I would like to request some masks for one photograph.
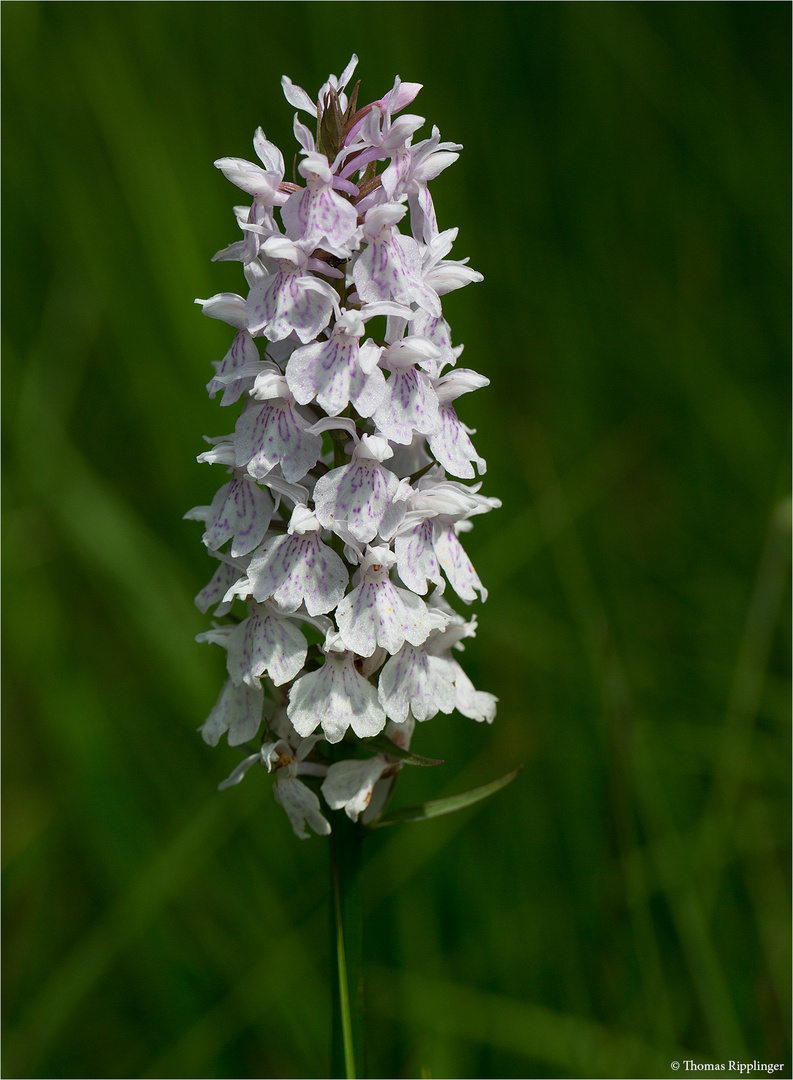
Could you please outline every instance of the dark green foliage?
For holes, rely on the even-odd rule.
[[[192,299],[245,288],[239,265],[208,260],[238,235],[231,207],[244,199],[211,164],[220,155],[250,157],[256,125],[283,149],[291,178],[291,112],[278,87],[283,72],[311,93],[359,53],[360,107],[390,90],[394,75],[426,84],[413,110],[466,150],[433,187],[441,228],[460,226],[455,256],[468,256],[486,280],[443,302],[466,365],[489,375],[493,385],[459,402],[504,509],[479,519],[465,546],[491,594],[464,660],[474,684],[501,697],[493,728],[442,715],[418,729],[412,749],[445,765],[401,770],[394,808],[471,790],[525,762],[517,781],[478,808],[366,838],[367,1039],[370,1075],[456,1077],[668,1077],[670,1060],[785,1062],[789,1077],[787,469],[789,392],[789,4],[771,3],[14,3],[3,4],[4,713],[5,1075],[9,1077],[303,1077],[328,1075],[331,964],[326,840],[297,841],[259,773],[222,795],[214,790],[240,756],[224,745],[212,751],[195,735],[222,685],[223,655],[192,638],[208,625],[191,602],[212,571],[186,509],[211,500],[219,473],[195,463],[203,435],[231,431],[234,420],[202,391],[231,337],[227,326],[202,317]]]

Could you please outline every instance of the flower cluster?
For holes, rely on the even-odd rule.
[[[207,743],[241,746],[255,739],[265,721],[261,748],[247,757],[220,787],[236,784],[254,763],[274,774],[274,792],[300,837],[331,831],[316,793],[299,776],[322,777],[321,793],[329,807],[371,818],[383,804],[401,760],[381,748],[407,749],[414,723],[455,710],[480,722],[494,719],[496,697],[475,689],[454,656],[477,625],[456,613],[443,596],[447,582],[465,604],[487,594],[460,541],[474,517],[501,504],[465,481],[486,470],[455,407],[458,397],[488,384],[487,378],[456,365],[463,346],[454,347],[441,307],[442,296],[482,277],[462,260],[447,259],[458,230],[439,231],[428,183],[457,158],[460,146],[442,141],[436,127],[429,139],[412,143],[425,119],[405,112],[421,85],[396,81],[386,97],[358,108],[358,83],[348,98],[345,91],[358,60],[354,55],[341,77],[330,76],[315,102],[285,76],[282,83],[287,102],[312,117],[312,131],[294,114],[294,132],[301,149],[298,183],[285,180],[282,154],[258,129],[253,141],[260,164],[224,157],[214,164],[253,201],[234,210],[243,237],[214,257],[242,262],[248,296],[224,293],[199,301],[205,314],[232,325],[235,337],[206,389],[226,407],[244,400],[232,434],[212,439],[197,460],[224,466],[228,478],[209,506],[196,507],[185,516],[204,523],[203,541],[218,568],[196,599],[199,609],[226,618],[198,638],[226,649],[228,679],[201,732]],[[362,742],[383,733],[391,742],[361,758]]]

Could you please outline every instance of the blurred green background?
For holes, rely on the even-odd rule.
[[[456,250],[486,277],[443,303],[467,365],[488,375],[492,385],[460,403],[489,467],[483,491],[503,498],[503,510],[478,520],[466,547],[491,593],[465,664],[476,685],[501,697],[493,727],[441,716],[418,730],[415,749],[447,760],[442,770],[404,770],[394,806],[465,789],[527,764],[514,785],[477,810],[371,837],[366,882],[369,1075],[392,1077],[667,1077],[671,1060],[783,1062],[790,1077],[788,827],[789,57],[788,3],[6,3],[2,4],[5,561],[4,1075],[12,1077],[307,1077],[327,1075],[329,996],[326,840],[297,841],[262,775],[218,795],[238,752],[206,747],[196,734],[222,684],[223,655],[192,640],[208,624],[191,602],[213,569],[184,510],[210,500],[221,476],[194,461],[204,434],[223,434],[232,423],[202,389],[231,337],[227,326],[203,318],[192,299],[244,287],[238,264],[211,264],[211,254],[238,236],[231,207],[242,198],[211,164],[219,155],[249,156],[257,124],[291,157],[295,146],[279,80],[285,72],[312,94],[357,51],[363,102],[384,95],[396,75],[426,84],[414,108],[466,150],[433,187],[441,228],[460,226]]]

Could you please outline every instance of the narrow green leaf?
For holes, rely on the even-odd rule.
[[[522,770],[523,764],[503,777],[486,785],[455,796],[429,801],[422,804],[397,809],[386,814],[378,820],[371,823],[370,828],[376,828],[396,824],[419,821],[446,814],[468,807],[494,794],[512,782]]]
[[[443,759],[434,759],[422,756],[401,748],[395,744],[384,734],[361,740],[363,746],[369,747],[395,758],[405,763],[420,766],[434,766],[444,764]]]

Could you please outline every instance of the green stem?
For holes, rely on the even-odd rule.
[[[363,829],[351,821],[342,812],[334,815],[331,843],[331,863],[333,898],[333,915],[332,926],[337,984],[337,991],[333,996],[332,1025],[332,1077],[352,1080],[363,1075],[363,989],[362,906],[361,878]]]

